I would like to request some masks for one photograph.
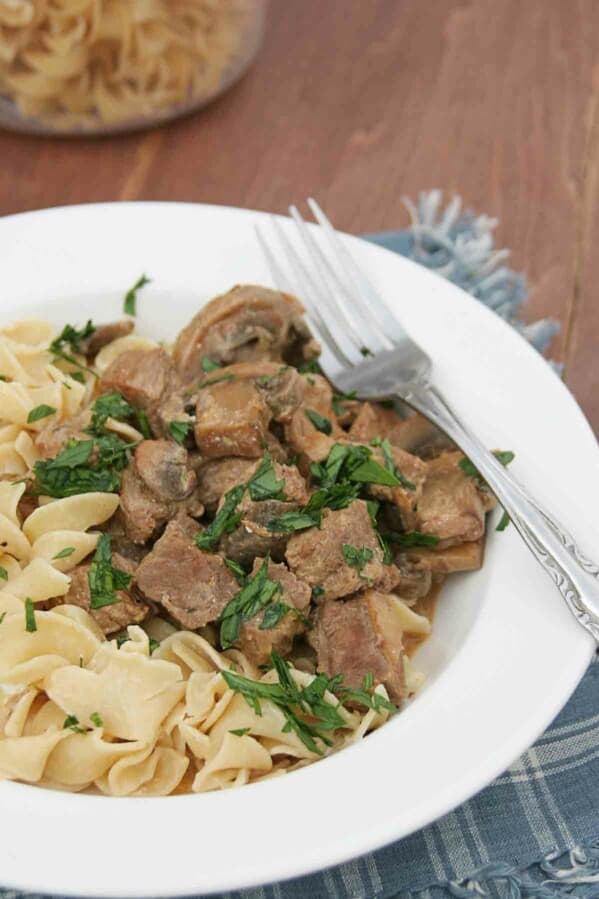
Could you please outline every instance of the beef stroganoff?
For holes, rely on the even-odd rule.
[[[169,348],[134,332],[132,319],[103,324],[66,325],[60,333],[43,321],[21,321],[0,330],[0,776],[52,788],[130,796],[222,789],[289,772],[338,750],[385,723],[421,685],[409,657],[430,631],[434,596],[449,573],[478,569],[482,564],[486,515],[495,501],[469,461],[421,416],[401,417],[391,402],[372,403],[336,393],[318,367],[319,347],[309,334],[298,300],[264,287],[238,286],[204,306]],[[128,293],[124,311],[135,313],[135,292]]]

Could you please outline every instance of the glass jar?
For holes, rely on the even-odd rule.
[[[263,34],[266,0],[113,0],[109,3],[93,0],[0,0],[0,127],[35,134],[63,136],[118,133],[144,129],[199,109],[224,92],[245,73],[258,51]]]

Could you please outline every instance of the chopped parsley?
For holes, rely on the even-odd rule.
[[[373,557],[373,552],[370,548],[363,546],[360,549],[349,544],[343,544],[342,549],[343,555],[346,562],[349,567],[356,567],[359,577],[369,580],[362,573],[365,566]]]
[[[231,559],[224,557],[224,562],[226,567],[233,573],[241,587],[244,585],[247,579],[247,574],[241,565],[235,561]]]
[[[160,641],[158,641],[150,637],[149,642],[149,652],[151,656],[160,646]]]
[[[478,470],[471,461],[471,460],[465,457],[458,463],[461,470],[467,475],[471,477],[476,478],[482,481],[484,480]],[[508,466],[512,462],[515,457],[515,453],[511,451],[494,450],[493,454],[498,461],[504,466]]]
[[[128,451],[137,444],[126,444],[114,435],[107,435],[99,438],[79,441],[71,439],[65,448],[52,459],[38,461],[34,465],[34,470],[37,480],[36,492],[57,498],[61,498],[91,492],[117,492],[120,486],[120,476],[116,473],[126,467],[128,460]],[[89,461],[95,447],[97,451],[96,459],[93,463]]]
[[[201,365],[202,369],[205,373],[209,373],[216,370],[220,369],[222,367],[222,363],[211,359],[210,357],[204,356],[201,361]]]
[[[223,374],[203,381],[198,384],[198,389],[203,389],[207,387],[215,385],[220,383],[229,381],[235,378],[235,375],[232,373],[223,373]]]
[[[7,376],[3,375],[0,375],[0,382],[6,382],[9,380]]]
[[[270,532],[283,533],[291,533],[299,530],[303,530],[320,525],[321,517],[320,513],[312,513],[299,510],[287,512],[271,520],[267,524],[267,528]]]
[[[190,431],[193,427],[193,423],[182,421],[171,421],[168,425],[168,433],[178,444],[182,445]]]
[[[251,728],[247,727],[246,728],[242,728],[234,729],[229,730],[229,733],[233,734],[233,735],[241,737],[249,733],[251,729]]]
[[[298,372],[302,374],[322,374],[322,370],[319,363],[315,358],[298,366]]]
[[[337,393],[333,395],[332,402],[332,406],[334,413],[338,416],[342,416],[345,414],[346,410],[343,404],[344,401],[356,400],[356,391],[352,391],[348,393]]]
[[[4,620],[6,616],[7,612],[7,611],[4,611],[0,616],[0,625]]]
[[[325,591],[324,592],[324,588],[320,585],[316,585],[312,587],[311,595],[313,599],[315,599],[323,595]]]
[[[116,637],[117,648],[119,649],[127,642],[131,639],[127,634],[121,634]]]
[[[212,551],[225,533],[231,533],[238,524],[241,518],[241,513],[235,512],[245,492],[245,484],[240,484],[225,493],[223,504],[213,520],[204,530],[195,536],[195,545],[200,549]]]
[[[373,354],[371,350],[367,347],[363,345],[360,349],[360,353],[365,357],[372,356]]]
[[[52,556],[52,561],[61,559],[66,558],[73,554],[75,551],[75,547],[66,547],[60,551],[53,557]]]
[[[258,716],[262,714],[261,701],[269,701],[281,710],[286,720],[283,732],[294,732],[308,749],[318,755],[324,754],[321,745],[330,746],[331,741],[326,734],[348,726],[339,711],[343,709],[342,702],[347,699],[379,712],[383,708],[393,711],[398,711],[384,696],[373,690],[374,678],[370,675],[366,675],[361,689],[343,688],[343,675],[330,678],[323,674],[317,675],[307,686],[299,687],[293,678],[290,665],[275,651],[271,654],[271,663],[277,674],[278,682],[273,684],[254,681],[232,671],[221,672],[223,678],[229,687],[243,696],[248,704]],[[335,704],[325,699],[326,692],[332,693],[336,698]]]
[[[111,540],[109,535],[101,534],[98,539],[95,555],[88,574],[88,579],[90,591],[90,609],[97,610],[121,602],[115,591],[126,590],[129,586],[132,579],[131,575],[113,566],[112,561]]]
[[[125,314],[132,316],[136,315],[137,292],[152,281],[144,273],[127,293],[126,293],[123,304],[123,310]]]
[[[136,409],[135,412],[135,417],[139,426],[139,429],[145,439],[148,440],[152,439],[152,434],[149,423],[146,413],[140,410]]]
[[[33,423],[56,413],[56,408],[46,404],[42,404],[30,410],[27,417],[27,423]]]
[[[85,379],[83,371],[77,370],[79,371],[69,372],[68,375],[70,378],[82,384],[85,384]]]
[[[125,420],[129,418],[134,414],[134,410],[121,393],[115,392],[111,392],[98,397],[92,408],[92,417],[90,433],[100,434],[104,431],[107,420],[110,418],[118,420]]]
[[[315,428],[319,431],[328,436],[330,436],[332,432],[332,424],[329,418],[321,415],[313,409],[305,409],[305,414]]]
[[[90,716],[90,720],[94,726],[100,728],[104,726],[104,722],[98,712],[93,712]]]
[[[249,576],[239,592],[233,597],[225,607],[220,617],[220,641],[223,649],[229,648],[237,641],[242,623],[249,620],[269,605],[275,596],[282,591],[281,584],[268,578],[268,566],[269,558],[265,557],[256,575]],[[268,627],[273,627],[287,611],[289,607],[285,607],[285,611],[277,616],[275,622]],[[272,613],[269,620],[273,619]]]
[[[26,632],[33,633],[37,631],[37,626],[35,616],[35,611],[34,604],[31,598],[25,598],[25,612]]]
[[[263,617],[259,625],[259,630],[269,630],[275,627],[289,611],[294,611],[291,606],[279,600],[275,600],[267,606]]]
[[[501,532],[505,530],[508,526],[510,522],[510,517],[506,511],[504,510],[501,518],[495,530]]]
[[[380,447],[384,460],[385,466],[398,480],[403,487],[414,490],[416,489],[416,485],[404,477],[400,469],[395,463],[393,457],[393,450],[390,442],[387,438],[383,439],[379,437],[371,440],[371,445]]]
[[[338,482],[349,481],[354,483],[375,484],[392,487],[401,486],[401,482],[396,475],[372,458],[372,450],[367,446],[335,443],[332,447],[326,460],[321,463],[312,463],[311,472],[314,478],[324,487],[330,487]]]
[[[82,352],[81,343],[93,335],[96,329],[91,320],[88,320],[81,330],[69,324],[65,325],[62,331],[54,341],[50,345],[49,350],[56,354],[61,354],[65,347],[69,347],[72,352],[77,353]]]
[[[63,729],[71,729],[74,733],[83,734],[87,732],[86,728],[81,727],[79,723],[79,719],[74,715],[68,715],[65,719],[63,725]]]
[[[367,510],[380,547],[383,553],[383,564],[390,565],[393,561],[393,556],[388,541],[381,533],[379,527],[377,518],[380,506],[379,501],[369,500],[367,502]]]
[[[394,532],[388,535],[388,539],[402,547],[408,548],[418,546],[436,546],[440,541],[439,536],[425,534],[417,530],[414,530],[403,533]]]
[[[272,500],[287,500],[284,493],[285,483],[285,479],[277,480],[273,463],[269,452],[267,450],[258,468],[247,485],[251,499],[255,501]]]
[[[0,579],[4,580],[8,580],[8,573],[7,569],[2,566],[0,566]]]

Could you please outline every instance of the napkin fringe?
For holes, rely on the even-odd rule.
[[[540,352],[544,352],[560,329],[559,323],[549,317],[529,324],[518,318],[518,313],[528,298],[528,284],[524,275],[514,271],[504,264],[511,254],[508,249],[495,249],[493,232],[498,221],[486,215],[477,215],[471,210],[463,210],[461,197],[455,195],[443,209],[443,191],[437,189],[421,192],[416,203],[406,196],[402,198],[411,218],[406,244],[399,249],[404,254],[464,289],[510,324]],[[388,244],[389,234],[385,233],[368,237],[384,246]],[[559,366],[552,362],[553,367],[560,370]]]
[[[565,853],[551,852],[538,863],[522,871],[507,863],[498,862],[485,865],[473,872],[469,877],[459,881],[448,882],[444,885],[450,894],[458,899],[480,899],[485,896],[498,896],[502,899],[527,899],[531,897],[538,899],[555,899],[560,896],[581,899],[596,899],[599,895],[599,838],[586,846],[579,846]]]

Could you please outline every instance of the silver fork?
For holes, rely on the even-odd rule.
[[[329,252],[325,253],[294,205],[288,209],[309,262],[299,253],[276,217],[271,218],[274,240],[269,241],[264,230],[257,227],[258,237],[276,285],[284,291],[298,294],[305,303],[312,326],[322,345],[321,367],[336,388],[345,392],[355,391],[361,399],[375,399],[396,396],[424,415],[449,436],[471,460],[495,494],[533,555],[551,578],[579,623],[599,642],[599,567],[585,556],[565,528],[527,492],[484,446],[455,412],[431,380],[432,361],[407,333],[361,270],[317,203],[309,198],[308,204],[326,239]]]

